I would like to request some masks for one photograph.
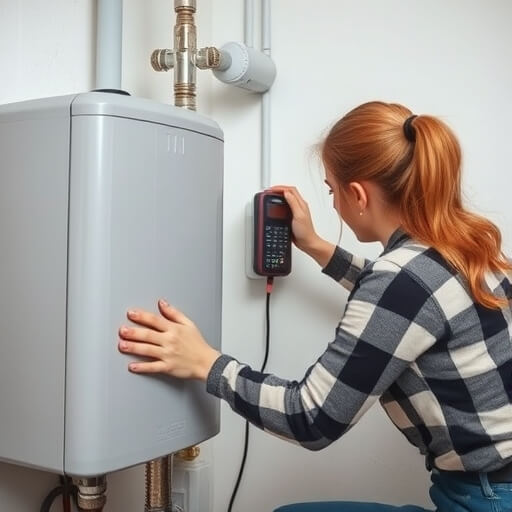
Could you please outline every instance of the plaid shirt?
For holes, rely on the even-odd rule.
[[[273,375],[260,373],[226,355],[220,356],[210,371],[207,382],[209,392],[227,401],[233,410],[264,430],[313,450],[324,448],[348,431],[378,398],[394,425],[427,457],[427,466],[446,470],[493,471],[512,461],[512,284],[505,275],[487,274],[485,283],[498,297],[508,296],[508,306],[498,310],[487,309],[474,302],[464,279],[433,249],[417,243],[399,230],[394,233],[381,256],[373,262],[357,258],[338,247],[324,271],[351,291],[343,317],[336,330],[335,338],[300,382],[284,380]]]

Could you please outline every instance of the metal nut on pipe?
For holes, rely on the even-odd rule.
[[[196,445],[195,445],[182,450],[180,450],[177,454],[177,456],[181,459],[185,461],[192,461],[196,459],[200,454],[200,447]]]
[[[198,50],[196,53],[195,63],[198,68],[203,70],[208,69],[223,71],[229,68],[232,63],[232,58],[229,53],[221,51],[215,47],[206,47]]]
[[[152,52],[151,59],[151,64],[154,70],[159,72],[164,71],[168,71],[173,68],[175,64],[175,60],[174,51],[170,49],[157,49]]]
[[[82,478],[74,479],[74,483],[78,488],[77,503],[80,510],[85,511],[90,511],[101,512],[106,503],[106,494],[107,485],[105,475],[92,478]]]
[[[196,0],[174,0],[174,5],[175,9],[184,8],[189,8],[194,10],[195,12],[197,5]]]
[[[218,68],[220,64],[221,60],[221,55],[218,49],[214,47],[206,47],[198,50],[196,54],[196,58],[195,62],[197,67],[200,69],[211,69]]]

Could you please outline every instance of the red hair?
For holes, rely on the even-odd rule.
[[[485,272],[505,272],[512,269],[511,265],[501,251],[501,233],[493,223],[481,216],[470,212],[463,207],[461,197],[461,150],[455,135],[447,125],[437,118],[424,115],[417,116],[410,122],[415,138],[414,142],[405,137],[403,126],[412,113],[404,106],[379,102],[370,102],[356,107],[334,125],[323,142],[321,151],[324,164],[342,186],[354,181],[370,180],[379,185],[386,195],[388,202],[398,208],[401,216],[402,227],[412,238],[437,250],[467,281],[474,300],[487,308],[498,308],[506,302],[495,295],[485,286]]]

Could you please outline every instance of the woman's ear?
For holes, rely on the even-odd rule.
[[[348,191],[351,198],[358,207],[360,212],[363,212],[367,208],[368,204],[368,196],[367,192],[365,188],[361,183],[357,182],[350,182],[348,185]]]

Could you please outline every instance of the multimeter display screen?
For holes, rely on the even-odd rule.
[[[267,215],[269,218],[282,219],[287,219],[289,215],[289,209],[286,205],[280,204],[267,204]]]

